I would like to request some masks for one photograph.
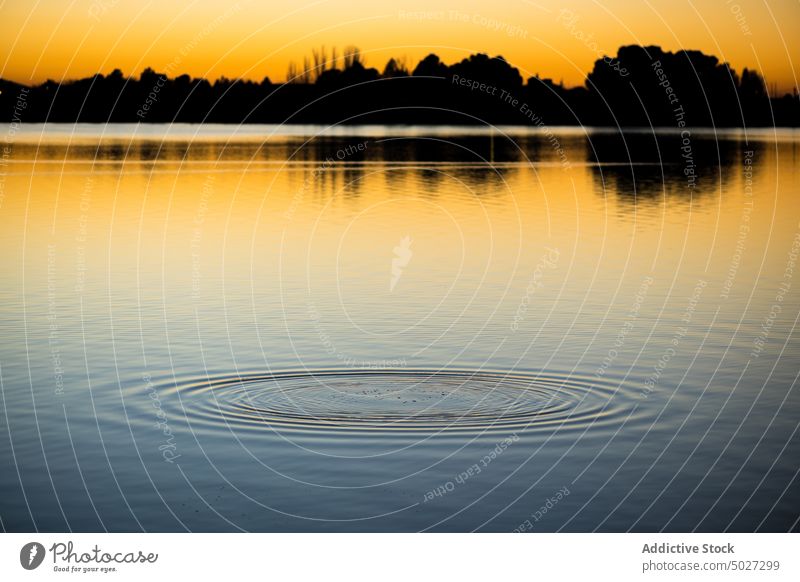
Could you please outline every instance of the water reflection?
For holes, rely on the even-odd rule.
[[[84,127],[18,140],[4,176],[0,321],[8,336],[0,347],[3,407],[0,458],[5,467],[24,457],[24,470],[0,472],[0,515],[9,530],[208,530],[317,531],[514,530],[558,490],[571,491],[537,526],[538,530],[787,530],[796,524],[799,487],[795,480],[798,348],[794,325],[800,306],[790,267],[800,213],[796,140],[792,133],[691,137],[696,186],[688,190],[680,135],[570,130],[399,128],[304,129],[274,136],[275,127],[237,137],[235,129],[181,127],[159,140],[156,127],[110,128],[110,138],[92,137]],[[488,458],[481,470],[443,495],[428,495]]]
[[[776,145],[759,140],[716,140],[706,135],[682,138],[679,134],[656,136],[643,133],[620,135],[598,135],[588,140],[589,159],[595,163],[592,167],[598,190],[615,193],[623,200],[634,202],[638,199],[656,198],[666,195],[673,197],[703,197],[726,191],[745,164],[745,159],[751,157],[756,171],[761,171],[761,161],[766,154],[765,150]],[[782,148],[794,147],[789,144],[780,144]]]

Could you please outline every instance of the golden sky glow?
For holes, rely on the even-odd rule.
[[[545,0],[409,0],[404,2],[307,0],[244,0],[225,4],[208,0],[133,1],[127,0],[7,0],[0,5],[0,77],[26,83],[76,78],[120,68],[126,74],[137,74],[147,67],[195,76],[284,80],[289,61],[300,63],[315,47],[360,46],[368,65],[382,69],[389,57],[405,57],[410,67],[431,51],[449,63],[475,52],[501,54],[527,77],[536,73],[570,85],[580,85],[599,53],[612,54],[623,44],[657,44],[666,49],[692,48],[717,55],[740,71],[744,66],[761,70],[770,85],[787,92],[797,85],[797,65],[800,60],[800,3],[796,0],[642,0],[569,0],[556,2]]]

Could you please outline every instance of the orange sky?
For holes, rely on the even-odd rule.
[[[389,57],[405,57],[410,66],[432,51],[449,63],[475,52],[501,54],[527,76],[537,73],[571,85],[581,84],[599,54],[614,54],[621,44],[657,44],[669,50],[692,48],[719,56],[740,71],[744,66],[761,70],[770,84],[785,92],[797,85],[797,64],[800,60],[800,3],[796,0],[568,0],[556,2],[545,0],[405,0],[401,3],[361,0],[338,2],[327,0],[242,0],[225,4],[208,0],[7,0],[0,4],[0,77],[28,83],[82,77],[119,68],[126,74],[137,74],[147,66],[176,75],[184,72],[194,76],[284,80],[289,61],[301,62],[316,47],[360,46],[368,65],[382,69]]]

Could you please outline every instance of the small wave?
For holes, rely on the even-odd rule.
[[[406,370],[396,371],[328,370],[322,371],[217,376],[172,384],[171,392],[176,392],[185,416],[190,423],[207,429],[348,432],[411,432],[428,433],[518,431],[545,429],[570,430],[619,422],[631,408],[631,392],[613,384],[555,374],[508,374],[487,372]]]

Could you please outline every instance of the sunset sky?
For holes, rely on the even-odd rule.
[[[668,50],[691,48],[719,56],[739,71],[746,67],[761,70],[770,85],[784,93],[797,85],[797,65],[800,60],[800,3],[796,0],[655,0],[639,2],[624,0],[530,0],[410,0],[398,3],[375,0],[334,1],[272,0],[265,2],[246,0],[228,4],[206,0],[137,1],[123,0],[8,0],[0,3],[0,77],[26,83],[77,78],[119,68],[127,75],[137,75],[146,67],[194,76],[284,80],[289,62],[301,63],[314,47],[359,46],[368,64],[382,70],[389,57],[404,57],[410,67],[427,54],[434,51],[448,64],[476,51],[502,55],[527,77],[537,73],[572,86],[582,84],[595,59],[604,54],[614,54],[622,44],[657,44]]]

